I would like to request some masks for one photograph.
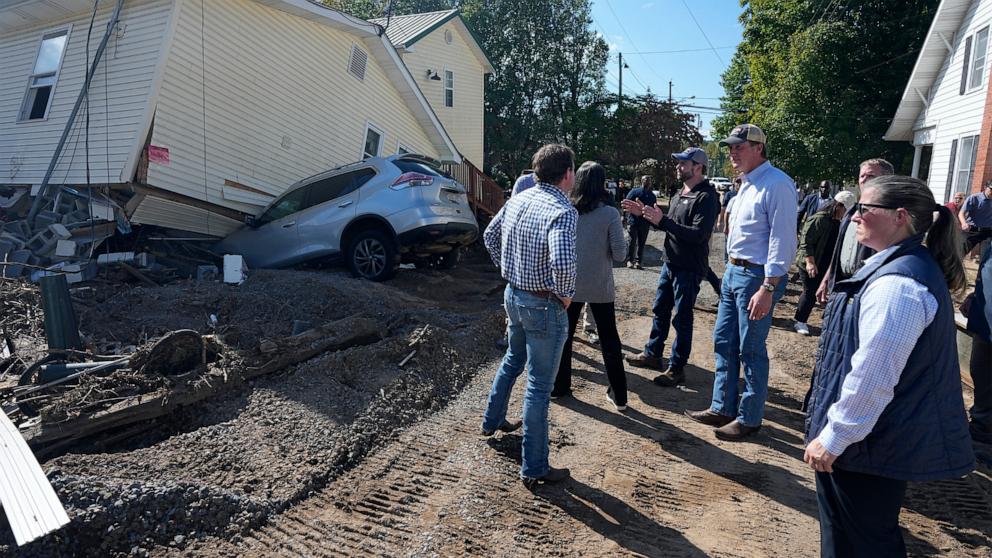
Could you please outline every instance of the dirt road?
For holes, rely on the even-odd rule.
[[[771,361],[770,394],[764,427],[754,441],[735,443],[717,441],[709,428],[686,419],[681,411],[707,407],[712,381],[713,292],[704,284],[697,307],[694,349],[686,387],[661,389],[651,384],[652,371],[628,367],[631,409],[615,413],[605,401],[605,375],[596,347],[576,343],[574,397],[551,404],[551,463],[571,468],[572,480],[530,492],[517,479],[521,441],[517,433],[486,439],[478,435],[479,418],[500,353],[490,338],[478,338],[476,351],[488,357],[458,396],[441,412],[404,430],[396,439],[256,530],[228,537],[208,537],[192,541],[181,550],[159,545],[151,554],[221,556],[654,556],[661,557],[816,556],[819,549],[813,474],[803,463],[800,401],[808,382],[816,340],[792,333],[790,319],[798,293],[792,288],[778,308],[769,341]],[[911,556],[992,556],[992,482],[987,467],[958,481],[912,484],[901,520]],[[650,329],[649,310],[657,277],[657,249],[652,249],[644,271],[617,269],[620,334],[629,351],[639,351]],[[519,412],[521,385],[517,385],[512,412]],[[660,238],[652,233],[651,244],[658,246]]]

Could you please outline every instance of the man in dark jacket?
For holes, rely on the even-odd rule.
[[[650,337],[642,353],[626,358],[632,365],[660,369],[662,356],[670,325],[674,325],[676,333],[666,371],[653,380],[660,386],[675,386],[685,382],[684,368],[690,355],[693,329],[693,309],[700,285],[708,270],[709,242],[720,207],[719,194],[705,177],[708,161],[705,152],[699,148],[691,147],[672,156],[678,161],[677,172],[684,187],[671,198],[667,217],[659,208],[632,200],[623,201],[624,209],[633,215],[641,216],[649,222],[667,233],[664,245],[664,259],[653,309],[654,316]]]
[[[651,225],[648,221],[639,215],[627,214],[627,220],[629,239],[627,258],[627,268],[642,269],[642,261],[646,241]],[[646,206],[654,206],[657,200],[651,188],[649,176],[645,175],[641,179],[641,186],[632,189],[624,199],[629,200],[635,200]]]
[[[975,289],[962,305],[961,311],[968,318],[967,329],[972,335],[972,347],[969,370],[974,384],[974,403],[970,410],[970,434],[974,441],[992,445],[992,246],[985,250],[980,264]]]
[[[797,220],[797,230],[802,230],[804,222],[821,210],[832,200],[833,192],[832,184],[827,179],[820,183],[818,191],[810,194],[805,197],[799,206]]]

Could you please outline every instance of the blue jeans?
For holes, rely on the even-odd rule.
[[[527,382],[523,403],[522,477],[537,478],[543,477],[549,471],[548,412],[551,392],[568,332],[569,323],[566,311],[558,299],[552,295],[542,296],[507,285],[504,296],[504,304],[508,319],[508,348],[493,382],[483,420],[483,430],[494,431],[505,421],[510,393],[517,378],[527,365]]]
[[[767,354],[766,341],[771,326],[774,307],[784,294],[787,281],[782,277],[773,294],[773,302],[768,314],[761,320],[752,321],[748,317],[747,305],[764,280],[763,267],[742,267],[728,263],[724,277],[714,332],[715,358],[716,367],[711,410],[726,416],[735,417],[743,425],[755,427],[761,425],[768,388],[769,359]],[[738,405],[738,380],[742,363],[744,368],[745,390]]]
[[[665,343],[668,336],[670,323],[675,327],[675,338],[672,344],[672,352],[668,367],[680,368],[685,366],[691,354],[693,330],[693,309],[700,287],[702,276],[691,271],[672,269],[666,261],[661,270],[653,310],[654,317],[648,342],[645,346],[645,353],[658,358],[663,356]],[[675,314],[672,320],[672,313],[674,308]]]

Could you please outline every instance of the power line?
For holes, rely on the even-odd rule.
[[[682,0],[682,3],[688,12],[691,18],[695,24],[706,41],[710,48],[723,66],[726,67],[726,64],[720,56],[716,49],[706,34],[704,30],[697,20],[689,6],[684,0]]]
[[[605,3],[619,25],[624,34],[628,37],[633,48],[634,41],[633,40],[633,36],[628,32],[612,6],[610,0],[605,0]],[[662,77],[655,72],[653,68],[643,56],[638,55],[652,73],[660,80],[665,81]]]
[[[693,49],[681,49],[671,50],[649,51],[640,51],[632,52],[628,51],[628,54],[648,55],[667,54],[694,53],[692,52],[707,52],[713,50],[710,48],[695,48]],[[728,46],[714,47],[719,50],[733,49],[737,48],[737,44]]]

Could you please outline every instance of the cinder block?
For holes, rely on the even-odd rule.
[[[148,268],[152,267],[155,263],[155,259],[154,254],[146,253],[138,253],[135,258],[135,264],[142,268]]]
[[[24,273],[26,269],[23,264],[28,263],[32,256],[31,252],[27,250],[18,250],[8,254],[7,264],[0,264],[0,271],[4,278],[15,278],[20,277]]]
[[[94,279],[97,275],[97,266],[91,262],[84,262],[77,264],[70,264],[63,267],[68,283],[73,284]]]
[[[58,241],[71,238],[71,234],[67,228],[60,224],[56,223],[50,225],[45,229],[33,236],[26,244],[26,248],[36,255],[46,255],[55,250]]]
[[[61,239],[57,241],[55,252],[55,257],[76,257],[79,247],[77,243],[71,240]]]
[[[3,232],[6,235],[12,235],[20,238],[22,242],[31,237],[31,229],[27,222],[27,221],[22,220],[4,223]]]
[[[220,271],[216,265],[200,265],[197,267],[196,278],[199,281],[217,281],[220,277]]]
[[[112,252],[114,253],[99,254],[97,257],[97,264],[107,264],[121,262],[129,262],[135,259],[135,252]]]
[[[60,223],[62,215],[56,212],[43,210],[36,215],[34,222],[34,230],[45,230],[49,225]]]
[[[53,211],[62,215],[74,211],[76,207],[76,196],[62,195],[57,198],[57,202]]]
[[[66,225],[70,225],[80,223],[88,223],[90,220],[89,214],[87,210],[83,209],[84,210],[77,210],[63,214],[61,220],[61,224]]]

